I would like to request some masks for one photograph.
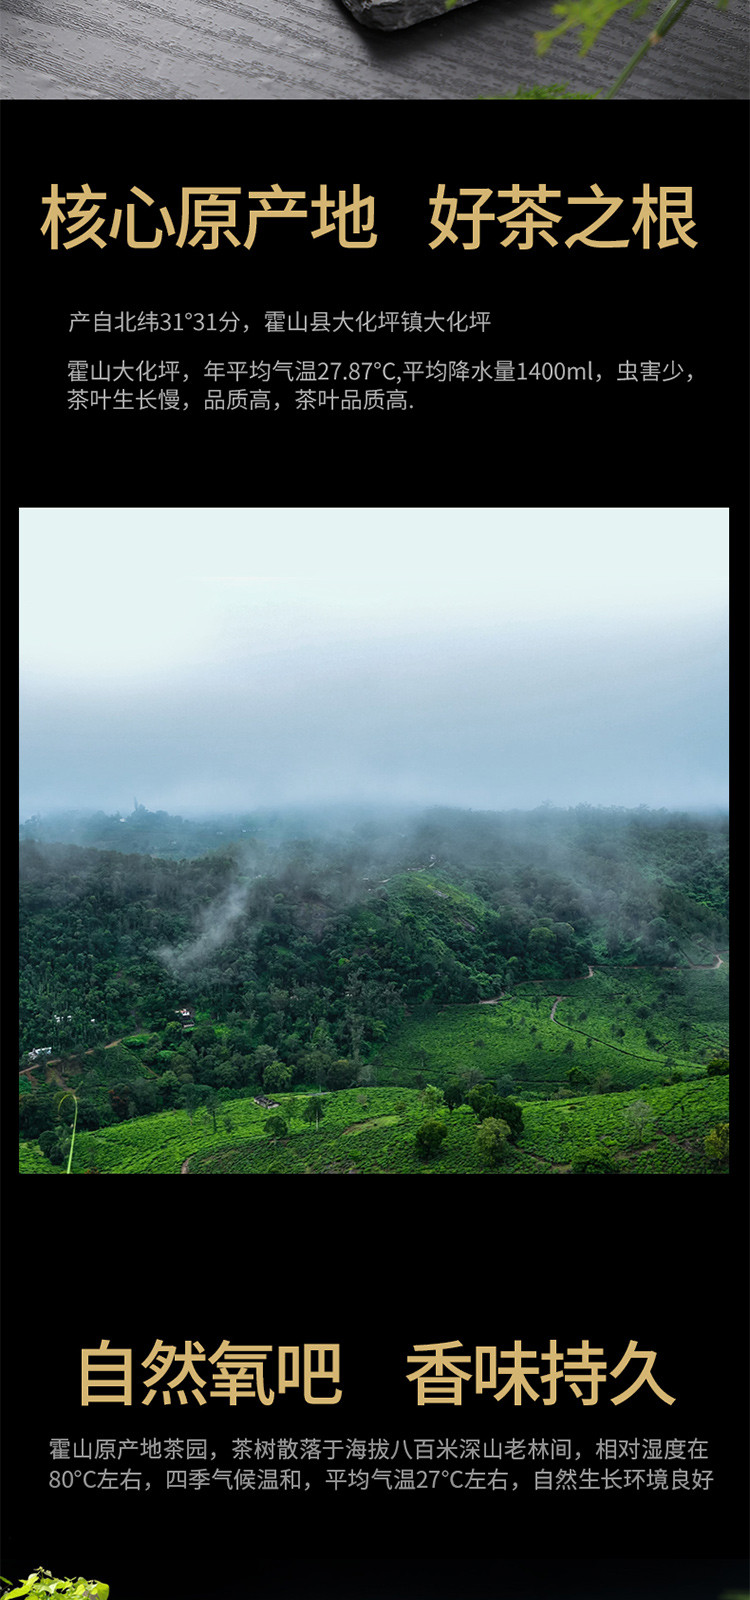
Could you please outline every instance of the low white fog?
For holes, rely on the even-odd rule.
[[[21,518],[21,818],[69,807],[130,811],[135,796],[150,808],[190,813],[274,806],[337,803],[447,805],[497,810],[550,803],[695,808],[724,807],[727,797],[727,513],[720,510],[251,510],[25,510]]]

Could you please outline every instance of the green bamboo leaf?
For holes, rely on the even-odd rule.
[[[552,14],[563,19],[554,29],[537,32],[534,36],[537,54],[544,55],[555,40],[571,30],[580,29],[580,55],[587,54],[608,22],[620,11],[633,5],[633,0],[563,0],[552,7]],[[639,5],[647,5],[651,0],[639,0]]]
[[[486,100],[529,100],[552,99],[558,100],[589,99],[597,98],[600,91],[596,91],[592,93],[578,93],[570,90],[567,83],[544,85],[534,84],[530,87],[524,84],[520,85],[514,94],[491,96],[479,96],[478,98]]]
[[[56,1579],[45,1569],[40,1568],[30,1574],[24,1583],[14,1588],[4,1590],[0,1600],[23,1600],[26,1596],[33,1600],[39,1600],[46,1596],[69,1600],[109,1600],[109,1586],[96,1580],[89,1580],[82,1577]],[[0,1578],[0,1584],[8,1584],[12,1581]]]

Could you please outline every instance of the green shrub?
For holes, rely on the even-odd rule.
[[[617,1169],[615,1164],[605,1153],[594,1151],[583,1152],[574,1158],[571,1167],[571,1174],[599,1174],[614,1173]]]
[[[510,1135],[510,1128],[504,1121],[489,1117],[481,1121],[477,1134],[476,1142],[479,1153],[483,1161],[493,1166],[501,1165],[506,1152],[506,1148]]]
[[[444,1123],[434,1117],[423,1122],[416,1131],[415,1140],[415,1145],[419,1154],[423,1159],[427,1159],[439,1149],[447,1135],[447,1129]]]
[[[729,1071],[729,1060],[723,1056],[718,1056],[710,1060],[706,1068],[706,1072],[708,1076],[728,1075]]]
[[[6,1587],[3,1592],[4,1600],[16,1600],[26,1596],[30,1600],[47,1600],[47,1596],[62,1600],[108,1600],[109,1592],[108,1585],[84,1578],[70,1579],[54,1579],[49,1571],[40,1567],[30,1574],[23,1584],[8,1590]],[[8,1580],[0,1579],[0,1583],[7,1586]]]
[[[722,1123],[710,1131],[704,1141],[705,1152],[712,1165],[718,1168],[727,1166],[729,1159],[729,1123]]]

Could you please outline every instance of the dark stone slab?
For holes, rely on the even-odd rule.
[[[447,8],[444,0],[344,0],[345,5],[357,21],[371,28],[391,30],[405,28],[426,19],[445,15],[447,9],[452,10],[472,4],[474,0],[456,0]]]

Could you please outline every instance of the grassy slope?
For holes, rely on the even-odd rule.
[[[485,1170],[476,1149],[476,1119],[465,1107],[446,1115],[448,1134],[439,1157],[424,1164],[415,1153],[414,1134],[424,1115],[418,1092],[407,1089],[372,1088],[365,1091],[349,1090],[325,1097],[325,1115],[317,1132],[295,1121],[289,1139],[272,1144],[264,1133],[265,1114],[248,1100],[228,1102],[218,1119],[216,1134],[207,1116],[190,1122],[186,1113],[173,1111],[78,1135],[73,1170],[81,1173],[94,1166],[98,1172],[178,1174],[188,1157],[193,1173],[320,1173],[325,1171],[367,1173],[481,1173]],[[709,1172],[703,1146],[704,1134],[727,1118],[728,1087],[726,1078],[704,1079],[674,1087],[529,1103],[524,1106],[525,1129],[521,1144],[510,1151],[499,1175],[564,1172],[577,1152],[596,1147],[615,1159],[625,1172]],[[636,1100],[647,1100],[654,1116],[639,1144],[626,1124],[627,1107]],[[44,1160],[36,1145],[21,1145],[21,1170],[38,1174],[60,1172]],[[230,1132],[223,1122],[227,1113],[232,1123]]]
[[[380,929],[398,926],[403,936],[433,972],[433,981],[440,991],[440,975],[447,966],[472,974],[489,995],[496,991],[484,969],[483,943],[487,934],[487,920],[493,915],[490,906],[471,890],[460,887],[438,870],[420,868],[393,875],[379,883],[373,884],[367,901],[356,913],[351,926],[352,947],[378,948]],[[430,993],[430,979],[423,975],[421,982],[423,992]]]
[[[219,1115],[216,1134],[207,1117],[174,1110],[77,1137],[76,1171],[177,1173],[189,1157],[194,1171],[263,1172],[357,1171],[362,1172],[482,1172],[475,1148],[476,1119],[467,1111],[452,1113],[440,1159],[424,1165],[414,1151],[414,1132],[424,1115],[414,1081],[418,1074],[439,1085],[471,1066],[512,1093],[525,1105],[526,1131],[521,1145],[510,1153],[505,1172],[563,1171],[576,1153],[595,1144],[621,1154],[627,1171],[706,1171],[703,1139],[707,1130],[726,1118],[726,1080],[705,1080],[703,1063],[726,1045],[726,970],[663,972],[600,966],[592,977],[520,984],[496,1006],[472,1004],[416,1009],[373,1060],[378,1087],[367,1090],[364,1107],[355,1089],[326,1097],[326,1115],[318,1133],[297,1122],[289,1140],[275,1146],[264,1136],[265,1113],[246,1099],[226,1103]],[[372,890],[372,900],[358,911],[353,930],[353,945],[377,941],[379,920],[395,916],[440,970],[447,958],[472,971],[488,908],[483,901],[432,869],[397,874]],[[91,1086],[104,1099],[109,1082],[147,1073],[137,1056],[141,1038],[131,1037],[115,1050],[88,1058]],[[639,1149],[623,1121],[628,1104],[640,1097],[652,1107],[656,1118]],[[21,1145],[21,1171],[55,1173],[35,1145]],[[607,1072],[615,1094],[582,1096],[579,1092]],[[548,1099],[569,1088],[568,1071],[580,1070],[578,1099]],[[686,1082],[674,1088],[661,1088],[663,1078],[676,1068]],[[484,973],[479,980],[487,995],[497,995],[497,985]],[[710,959],[707,952],[695,950],[692,957]],[[554,1020],[549,1016],[559,994]]]
[[[506,1077],[515,1094],[551,1092],[567,1083],[568,1070],[575,1066],[592,1081],[601,1070],[610,1071],[613,1087],[625,1089],[658,1082],[667,1074],[667,1062],[687,1077],[701,1075],[705,1059],[726,1044],[726,974],[723,968],[715,972],[679,972],[679,992],[661,1001],[665,975],[636,971],[595,971],[592,979],[521,985],[497,1005],[449,1006],[438,1012],[415,1012],[378,1054],[375,1064],[378,1082],[411,1081],[419,1074],[439,1086],[468,1067],[478,1068],[485,1077]],[[550,1021],[556,995],[564,995]],[[656,1039],[656,1046],[647,1043],[647,1034]],[[636,1014],[647,1007],[646,1019]]]

